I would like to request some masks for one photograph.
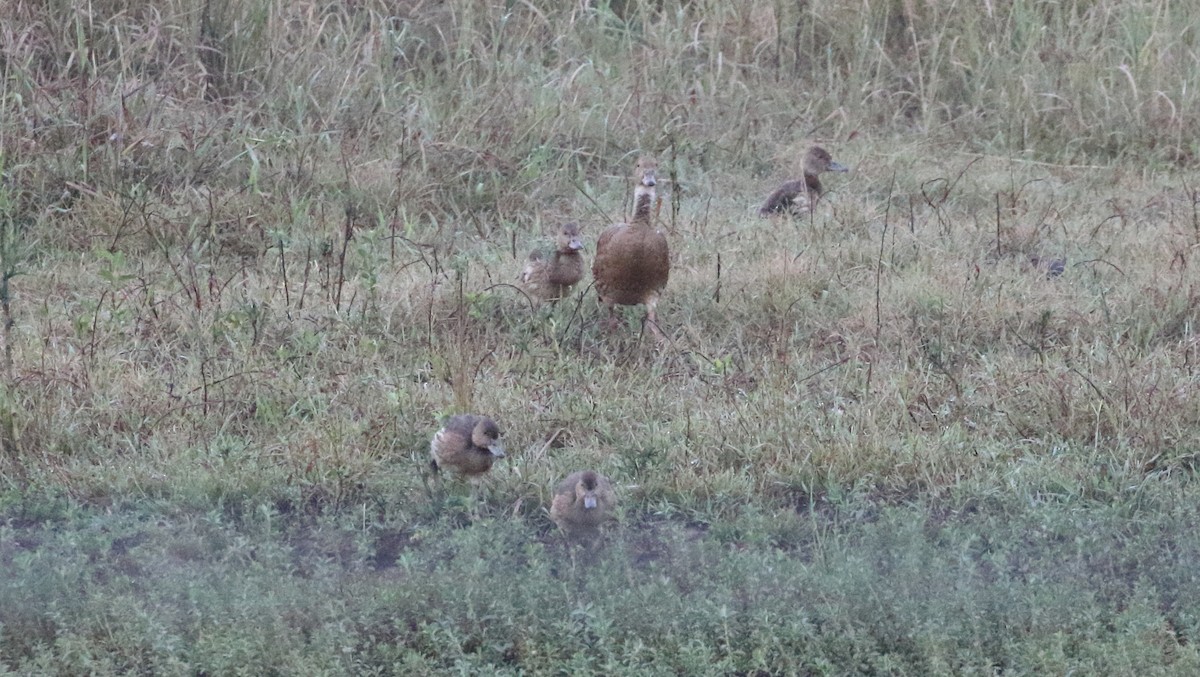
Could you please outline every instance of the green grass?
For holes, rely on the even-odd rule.
[[[509,672],[531,674],[898,674],[1195,673],[1194,471],[1200,435],[1200,293],[1191,264],[1200,236],[1195,139],[1200,138],[1195,20],[1177,3],[1130,0],[1047,4],[1018,0],[948,10],[934,3],[450,2],[94,3],[10,3],[0,10],[0,308],[5,349],[0,377],[0,671],[24,673],[389,674]],[[590,239],[628,212],[629,168],[640,152],[658,156],[674,268],[658,314],[670,342],[658,348],[631,311],[627,330],[607,335],[593,291],[536,309],[513,285],[527,252],[565,220],[579,221]],[[428,440],[444,414],[484,412],[501,422],[509,452],[470,500],[466,486],[427,487]],[[614,478],[621,518],[595,561],[567,550],[545,514],[554,482],[585,466]],[[829,193],[809,220],[760,221],[755,208],[814,141],[854,170],[828,178]],[[1030,257],[1067,257],[1064,275],[1048,278]]]
[[[128,509],[115,516],[88,515],[53,507],[56,528],[43,528],[47,516],[13,519],[5,533],[4,642],[8,666],[19,672],[209,672],[285,673],[510,672],[603,674],[626,673],[994,673],[1195,671],[1200,658],[1185,638],[1196,632],[1194,559],[1200,546],[1190,527],[1197,517],[1194,492],[1148,487],[1117,507],[1105,501],[1051,495],[1028,501],[963,499],[955,508],[916,501],[888,507],[855,496],[805,515],[744,506],[741,515],[703,529],[645,515],[624,525],[597,559],[573,558],[539,520],[491,519],[458,529],[441,520],[417,530],[348,514],[296,521],[266,506],[240,517]]]

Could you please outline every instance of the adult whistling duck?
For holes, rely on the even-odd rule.
[[[522,285],[530,295],[544,301],[557,301],[567,296],[573,286],[583,278],[584,264],[581,252],[583,246],[579,226],[574,223],[567,223],[562,226],[557,236],[555,248],[551,251],[536,249],[530,254],[521,276]]]
[[[636,181],[634,214],[630,221],[609,226],[599,237],[592,269],[598,295],[602,303],[610,309],[610,323],[616,324],[615,305],[645,305],[652,331],[661,339],[663,335],[657,324],[656,307],[661,292],[666,286],[670,271],[669,248],[665,235],[653,226],[652,211],[656,197],[656,163],[652,158],[642,157],[637,162],[635,176]]]
[[[829,152],[819,146],[812,146],[805,155],[803,162],[803,178],[786,182],[774,191],[767,199],[759,211],[759,216],[766,217],[774,214],[787,213],[801,215],[811,211],[824,190],[818,176],[826,171],[839,172],[848,172],[848,168],[833,160]]]

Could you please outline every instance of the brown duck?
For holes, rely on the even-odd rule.
[[[430,449],[433,470],[448,469],[467,477],[477,477],[490,470],[495,460],[505,456],[504,446],[500,440],[501,432],[497,424],[489,417],[467,414],[452,417],[432,438]]]
[[[803,178],[785,182],[768,197],[759,211],[759,215],[763,217],[779,213],[804,214],[813,208],[824,191],[819,178],[820,174],[828,171],[839,172],[848,172],[848,168],[834,161],[828,151],[819,146],[813,146],[808,150],[803,161]]]
[[[593,543],[599,534],[599,527],[610,518],[615,504],[615,499],[610,481],[604,476],[590,470],[573,472],[559,483],[555,488],[550,511],[551,518],[573,542]]]
[[[544,301],[557,301],[567,296],[573,286],[582,279],[584,271],[584,263],[581,251],[583,246],[578,225],[574,223],[567,223],[562,226],[557,236],[555,249],[550,253],[539,249],[531,253],[521,276],[521,281],[526,291],[532,296]]]
[[[661,292],[667,283],[670,271],[669,248],[665,235],[654,228],[651,215],[656,195],[656,163],[652,158],[642,157],[637,164],[634,214],[630,222],[610,225],[599,237],[592,269],[599,298],[609,309],[611,322],[616,324],[615,305],[645,305],[652,331],[661,338],[662,334],[657,325],[655,308]]]

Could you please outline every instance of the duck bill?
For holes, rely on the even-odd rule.
[[[572,239],[568,244],[568,248],[573,251],[583,250],[583,243],[578,239]]]
[[[643,173],[641,182],[643,186],[650,187],[656,186],[656,175],[654,170],[649,170]]]
[[[848,172],[849,168],[837,162],[831,162],[828,167],[829,171],[836,172]]]
[[[497,458],[501,458],[505,457],[505,449],[502,443],[496,442],[488,448],[492,455]]]
[[[592,495],[586,495],[584,498],[584,509],[595,509],[597,505],[596,498]]]

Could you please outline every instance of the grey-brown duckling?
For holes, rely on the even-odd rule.
[[[452,416],[442,428],[435,433],[429,445],[433,470],[447,469],[467,478],[478,477],[489,471],[496,459],[505,457],[504,446],[500,439],[502,434],[498,425],[489,417],[470,414]]]
[[[812,146],[807,152],[803,161],[803,178],[785,182],[768,197],[759,211],[760,216],[765,217],[775,214],[787,214],[802,215],[809,212],[823,193],[823,188],[819,176],[825,172],[848,172],[848,168],[833,160],[829,152],[819,146]]]
[[[550,510],[550,517],[572,541],[588,544],[594,543],[599,535],[599,528],[611,517],[616,501],[609,478],[590,470],[573,472],[560,482],[555,488]]]
[[[521,277],[522,285],[528,294],[543,301],[557,301],[567,296],[574,285],[582,279],[584,273],[583,244],[579,227],[576,223],[567,223],[561,227],[556,238],[555,248],[550,251],[535,249],[529,256]]]

